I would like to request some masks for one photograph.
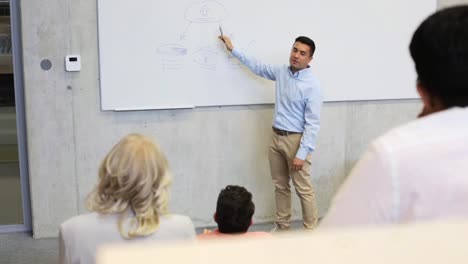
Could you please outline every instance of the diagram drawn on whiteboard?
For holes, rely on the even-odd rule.
[[[191,52],[182,42],[186,40],[191,28],[195,25],[204,26],[214,26],[218,27],[229,15],[224,5],[217,1],[212,0],[197,2],[193,2],[185,9],[184,17],[188,24],[180,35],[178,41],[170,42],[158,46],[157,52],[161,58],[161,62],[163,70],[179,70],[183,69],[186,63],[191,63],[203,69],[210,70],[215,70],[223,57],[227,57],[228,61],[226,68],[231,69],[241,69],[240,63],[230,54],[221,53],[217,47],[204,45],[196,48]]]
[[[166,45],[160,46],[158,49],[158,53],[163,56],[162,57],[162,61],[161,59],[163,69],[181,69],[183,66],[183,59],[184,57],[187,53],[187,49],[181,45],[175,44],[168,44]]]

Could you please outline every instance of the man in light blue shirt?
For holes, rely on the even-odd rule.
[[[291,191],[289,183],[291,179],[301,202],[304,228],[310,230],[316,226],[318,217],[314,190],[310,178],[311,154],[314,150],[320,125],[320,113],[323,101],[319,83],[310,68],[309,64],[312,60],[315,49],[315,44],[310,38],[302,36],[295,39],[290,56],[290,65],[271,65],[262,63],[240,51],[234,47],[229,37],[223,35],[219,37],[225,44],[227,49],[239,60],[254,73],[262,77],[276,82],[275,114],[273,124],[273,137],[269,152],[269,158],[271,174],[275,187],[276,211],[275,230],[286,230],[290,228],[291,208]]]

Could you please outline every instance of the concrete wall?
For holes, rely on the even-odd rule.
[[[218,191],[227,184],[242,184],[253,192],[257,208],[254,221],[272,221],[274,211],[273,186],[270,180],[267,157],[273,106],[222,107],[200,108],[188,110],[122,112],[101,112],[99,103],[97,29],[96,1],[90,0],[21,0],[27,130],[29,152],[30,182],[34,236],[38,237],[57,236],[57,226],[64,220],[76,214],[84,212],[83,201],[97,180],[96,172],[101,159],[115,142],[129,132],[139,132],[149,135],[158,140],[166,152],[174,174],[171,204],[172,212],[189,215],[200,226],[213,224],[211,219]],[[419,100],[328,103],[324,106],[321,132],[317,151],[313,157],[313,180],[315,184],[321,215],[325,213],[332,195],[370,140],[389,128],[412,119],[416,116],[421,106]],[[64,58],[66,54],[81,54],[83,71],[76,73],[64,72]],[[41,69],[40,64],[43,59],[49,59],[53,66],[48,72]],[[295,217],[300,218],[299,205],[295,199]],[[441,1],[442,5],[456,1]]]

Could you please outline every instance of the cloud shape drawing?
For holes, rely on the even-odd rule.
[[[196,23],[210,23],[219,22],[223,20],[227,17],[227,11],[223,5],[215,1],[201,1],[203,2],[198,2],[191,4],[185,13],[185,17],[188,21]]]

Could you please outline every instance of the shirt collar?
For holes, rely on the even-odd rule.
[[[294,73],[293,74],[289,65],[288,70],[291,75],[292,76],[298,79],[302,78],[300,77],[305,77],[311,74],[310,65],[307,65],[307,67]]]

